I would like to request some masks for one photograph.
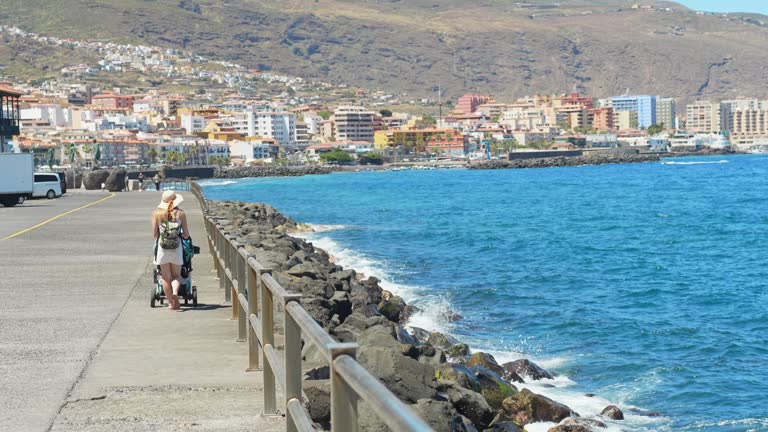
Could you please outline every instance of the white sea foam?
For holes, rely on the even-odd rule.
[[[398,283],[394,281],[394,276],[386,263],[375,260],[357,251],[344,247],[334,240],[321,234],[328,231],[346,228],[341,225],[310,225],[316,232],[299,234],[295,236],[303,238],[329,253],[338,265],[351,269],[368,277],[373,276],[380,280],[379,284],[383,289],[403,298],[410,305],[417,306],[420,310],[409,318],[408,326],[450,334],[453,329],[453,323],[449,320],[450,313],[454,312],[448,300],[442,297],[432,295],[423,287]]]
[[[343,225],[321,224],[308,224],[312,229],[315,233],[326,232],[342,229],[346,228],[347,227]]]
[[[238,181],[232,180],[207,180],[203,181],[198,181],[198,184],[203,187],[208,186],[222,186],[229,185],[238,184]]]
[[[729,160],[718,160],[716,161],[663,161],[660,163],[667,165],[691,165],[712,164],[720,164],[729,163]]]

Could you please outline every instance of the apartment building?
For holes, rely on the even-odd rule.
[[[592,118],[592,129],[599,131],[605,131],[614,129],[614,113],[613,108],[609,107],[604,107],[602,108],[597,108],[590,110]]]
[[[291,146],[295,145],[296,137],[296,118],[294,114],[289,112],[281,112],[261,110],[255,110],[252,106],[245,111],[235,114],[233,121],[234,130],[249,136],[257,136],[274,139],[282,146]]]
[[[333,118],[334,124],[334,135],[336,140],[341,141],[363,141],[373,143],[374,139],[374,112],[358,106],[339,106],[334,112]]]
[[[768,110],[762,109],[738,109],[731,112],[730,127],[730,135],[737,139],[744,138],[759,138],[768,137]]]
[[[108,92],[91,97],[92,104],[101,107],[116,109],[132,109],[134,98],[130,95],[122,95],[109,92]]]
[[[664,98],[658,97],[656,105],[656,124],[661,125],[666,129],[672,129],[676,128],[676,102],[674,98]]]
[[[636,95],[632,96],[620,96],[611,98],[611,104],[615,112],[619,112],[628,111],[637,113],[637,128],[645,129],[657,123],[656,114],[657,97],[650,95]]]
[[[705,133],[720,133],[728,130],[728,118],[730,110],[728,106],[724,106],[719,103],[708,101],[697,101],[686,105],[686,129],[688,132]]]
[[[455,109],[455,111],[465,114],[473,114],[477,109],[480,105],[491,103],[493,99],[488,95],[472,94],[466,94],[460,97],[459,96]]]

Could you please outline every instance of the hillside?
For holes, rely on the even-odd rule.
[[[581,90],[600,97],[629,91],[635,93],[659,93],[683,98],[767,95],[761,80],[768,70],[764,49],[768,44],[768,28],[736,16],[699,15],[675,3],[646,1],[641,4],[669,7],[674,11],[632,11],[632,0],[560,0],[547,9],[544,1],[527,1],[539,7],[523,7],[513,0],[486,0],[471,2],[456,0],[78,0],[6,0],[0,3],[0,24],[15,25],[34,32],[81,39],[94,38],[185,48],[206,56],[234,60],[241,64],[293,75],[423,96],[434,96],[439,84],[450,97],[469,91],[493,93],[501,99],[537,92]]]

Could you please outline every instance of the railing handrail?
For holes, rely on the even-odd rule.
[[[314,431],[309,414],[301,402],[305,398],[302,386],[302,335],[305,343],[315,346],[330,366],[331,376],[331,432],[354,432],[358,430],[357,401],[362,399],[378,417],[394,431],[421,432],[433,432],[432,428],[356,360],[357,343],[339,343],[316,322],[301,304],[301,295],[288,292],[272,275],[271,269],[264,267],[252,256],[208,214],[209,206],[199,184],[191,181],[189,189],[199,200],[204,212],[204,222],[210,251],[214,258],[214,266],[225,294],[225,301],[232,301],[232,317],[238,321],[238,341],[249,341],[249,370],[263,369],[264,383],[264,415],[277,415],[277,385],[283,390],[287,431]],[[275,346],[274,307],[276,299],[282,307],[285,333],[283,357]]]

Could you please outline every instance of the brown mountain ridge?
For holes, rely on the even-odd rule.
[[[241,64],[303,77],[420,96],[434,96],[439,85],[447,97],[471,91],[493,94],[502,99],[540,92],[582,91],[602,97],[626,92],[662,94],[690,100],[698,97],[721,98],[748,95],[767,96],[764,83],[768,74],[768,31],[755,16],[698,14],[676,3],[656,1],[590,0],[529,1],[485,0],[470,2],[455,0],[120,0],[6,0],[0,3],[0,23],[44,34],[85,39],[103,39],[189,49],[200,55],[236,61]]]

